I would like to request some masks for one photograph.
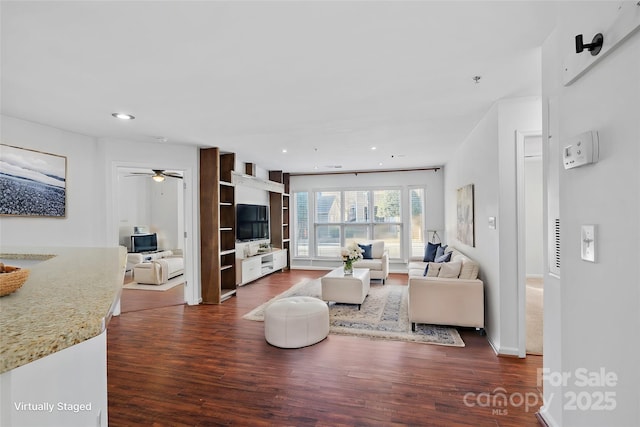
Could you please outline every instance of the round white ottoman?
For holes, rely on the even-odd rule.
[[[300,296],[285,298],[275,301],[266,308],[264,317],[265,337],[266,341],[272,345],[283,348],[299,348],[314,344],[326,338],[329,332],[329,312],[327,304],[321,300],[313,297]]]

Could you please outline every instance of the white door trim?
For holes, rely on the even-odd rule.
[[[199,274],[199,235],[196,226],[198,222],[198,213],[194,208],[197,204],[194,198],[198,193],[197,184],[193,178],[194,174],[191,168],[176,168],[169,165],[162,165],[137,162],[123,162],[113,161],[110,169],[111,197],[111,208],[107,213],[106,241],[110,245],[117,246],[121,244],[118,240],[119,232],[119,210],[118,173],[120,168],[160,169],[179,171],[183,173],[184,190],[183,215],[185,236],[183,254],[185,262],[185,270],[184,275],[186,284],[184,288],[184,298],[186,303],[190,305],[196,305],[200,303]]]
[[[526,234],[525,181],[525,140],[529,137],[542,137],[542,130],[537,130],[533,131],[515,131],[516,147],[516,201],[517,205],[516,212],[517,234],[517,281],[518,309],[518,356],[522,358],[526,358]]]

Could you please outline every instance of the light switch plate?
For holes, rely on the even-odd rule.
[[[488,225],[490,229],[496,229],[496,217],[489,217],[488,221]]]
[[[595,236],[596,226],[594,225],[582,225],[581,230],[581,257],[584,261],[595,262],[596,235]]]

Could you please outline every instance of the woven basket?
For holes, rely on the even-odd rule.
[[[24,283],[27,279],[29,275],[29,270],[25,269],[18,269],[8,273],[0,273],[0,297],[5,296],[14,292],[20,288]]]

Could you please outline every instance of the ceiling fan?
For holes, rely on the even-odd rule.
[[[170,178],[183,179],[182,175],[175,172],[169,172],[162,170],[152,169],[152,173],[142,172],[133,172],[128,176],[150,176],[153,180],[157,182],[161,182],[165,180],[168,176]]]

